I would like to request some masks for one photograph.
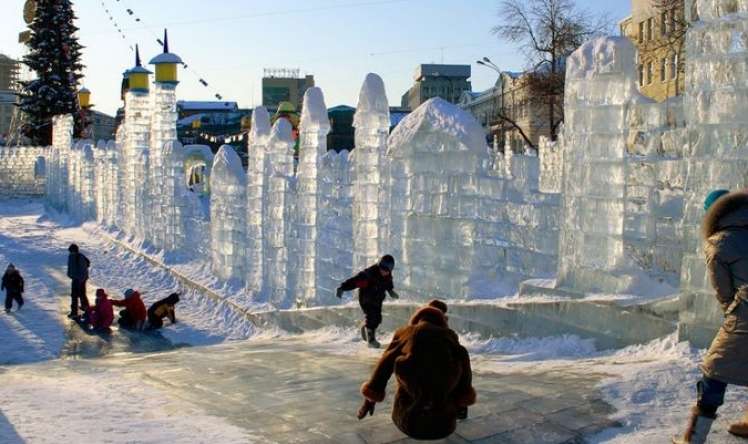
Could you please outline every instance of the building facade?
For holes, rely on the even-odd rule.
[[[114,138],[115,122],[115,117],[109,115],[95,110],[91,110],[91,116],[90,116],[93,133],[93,140],[109,140]]]
[[[657,101],[663,101],[683,93],[685,83],[684,66],[684,42],[687,23],[684,18],[684,0],[632,0],[632,14],[619,23],[621,35],[628,37],[638,49],[638,82],[640,90],[643,94]]]
[[[471,65],[420,64],[416,69],[414,76],[414,84],[408,91],[403,94],[401,101],[401,107],[413,110],[431,98],[439,97],[451,103],[457,104],[464,91],[473,91],[470,80],[471,74]]]
[[[541,136],[550,137],[550,130],[548,108],[541,103],[531,100],[529,81],[529,73],[501,72],[494,86],[483,92],[473,92],[465,91],[460,98],[458,106],[472,114],[480,123],[486,131],[487,142],[499,151],[504,151],[507,147],[518,153],[525,151],[526,141],[522,134],[523,132],[536,148]],[[559,105],[558,113],[562,111]],[[557,103],[562,104],[560,98]]]
[[[315,86],[314,75],[306,75],[301,78],[299,69],[265,69],[262,81],[262,103],[271,113],[276,111],[281,102],[291,102],[298,110],[302,109],[302,103],[304,95],[307,89]]]
[[[17,107],[18,76],[20,67],[17,61],[0,53],[0,144],[7,140],[14,114],[16,113]]]

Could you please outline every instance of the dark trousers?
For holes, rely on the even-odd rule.
[[[375,330],[381,324],[382,320],[382,303],[363,301],[359,300],[360,304],[365,316],[365,325],[367,329]]]
[[[71,286],[71,312],[75,315],[78,311],[78,302],[80,298],[80,305],[83,310],[87,311],[89,307],[89,302],[87,298],[86,291],[86,279],[82,280],[73,279]]]
[[[699,409],[704,415],[712,417],[716,415],[716,411],[724,402],[724,397],[727,385],[726,383],[704,376],[697,384],[697,402]]]
[[[12,303],[14,299],[17,303],[18,307],[22,306],[24,303],[21,292],[16,292],[6,291],[5,305],[5,309],[9,311],[12,307]]]
[[[158,329],[162,328],[164,324],[163,319],[156,316],[148,316],[149,329]]]
[[[136,320],[132,314],[126,309],[122,309],[119,313],[118,325],[123,328],[130,329],[136,329]]]

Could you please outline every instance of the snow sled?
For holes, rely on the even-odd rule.
[[[99,329],[94,329],[91,324],[85,321],[83,317],[79,316],[80,317],[72,318],[72,319],[84,332],[90,335],[94,335],[99,336],[103,338],[107,338],[111,337],[112,332],[111,328]]]

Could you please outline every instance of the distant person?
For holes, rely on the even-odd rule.
[[[83,311],[88,312],[89,304],[86,293],[86,284],[89,277],[89,273],[90,261],[86,256],[79,252],[79,247],[75,244],[71,244],[68,248],[69,253],[68,260],[67,275],[71,280],[71,310],[67,317],[75,319],[79,318],[78,311],[78,305],[80,299],[80,305]]]
[[[104,331],[108,330],[113,322],[114,315],[112,301],[110,301],[104,289],[99,288],[96,292],[96,305],[88,309],[86,322],[96,331]]]
[[[361,329],[361,337],[373,348],[377,348],[381,345],[376,339],[376,330],[382,321],[382,307],[386,291],[393,299],[399,299],[398,295],[393,288],[392,272],[395,265],[394,258],[390,255],[384,255],[377,264],[371,266],[341,284],[336,291],[336,296],[341,299],[343,292],[358,288],[359,303],[365,315],[365,322]]]
[[[748,190],[730,192],[726,190],[715,190],[708,195],[703,206],[706,212],[702,227],[707,270],[711,284],[715,291],[715,296],[725,316],[723,323],[706,354],[700,367],[703,377],[697,384],[697,400],[691,411],[686,429],[682,436],[672,438],[673,444],[701,444],[705,443],[718,409],[723,403],[727,385],[748,386]],[[741,420],[731,425],[728,430],[733,435],[748,437],[748,412]]]
[[[144,326],[146,318],[146,309],[141,298],[140,293],[132,289],[127,289],[124,293],[125,299],[121,300],[111,300],[112,305],[125,308],[119,312],[118,324],[122,328],[133,330],[142,330]]]
[[[383,353],[370,378],[360,389],[365,399],[357,414],[360,420],[367,415],[373,415],[376,403],[384,400],[388,380],[394,371],[398,384],[392,411],[392,419],[399,430],[414,439],[425,440],[443,439],[454,432],[460,411],[475,403],[476,394],[472,384],[472,374],[468,352],[459,342],[457,334],[449,328],[443,311],[433,304],[419,308],[407,324],[396,331],[390,344]],[[439,306],[447,307],[443,302]]]
[[[168,318],[172,324],[176,323],[175,310],[175,306],[180,300],[178,291],[153,304],[147,311],[148,327],[150,329],[158,329],[162,328],[164,323],[163,319]]]
[[[5,305],[5,312],[10,313],[14,299],[17,304],[17,309],[20,310],[24,303],[22,295],[24,291],[24,281],[20,273],[11,262],[7,267],[2,279],[0,286],[0,291],[5,290],[6,292]]]

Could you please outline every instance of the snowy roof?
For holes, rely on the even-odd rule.
[[[208,101],[185,101],[181,100],[177,102],[177,107],[183,110],[218,110],[233,111],[238,109],[238,105],[237,102],[229,101],[230,102]]]
[[[450,135],[458,140],[469,150],[475,151],[482,155],[486,153],[485,131],[471,114],[437,96],[425,102],[401,121],[395,128],[389,137],[388,144],[391,149],[410,145],[415,137],[421,132],[432,132]],[[440,149],[438,146],[433,149]]]
[[[140,73],[147,74],[151,74],[152,72],[141,66],[135,66],[127,71],[127,74]]]
[[[169,53],[162,53],[152,58],[149,63],[152,64],[184,64],[181,58],[175,54]]]

